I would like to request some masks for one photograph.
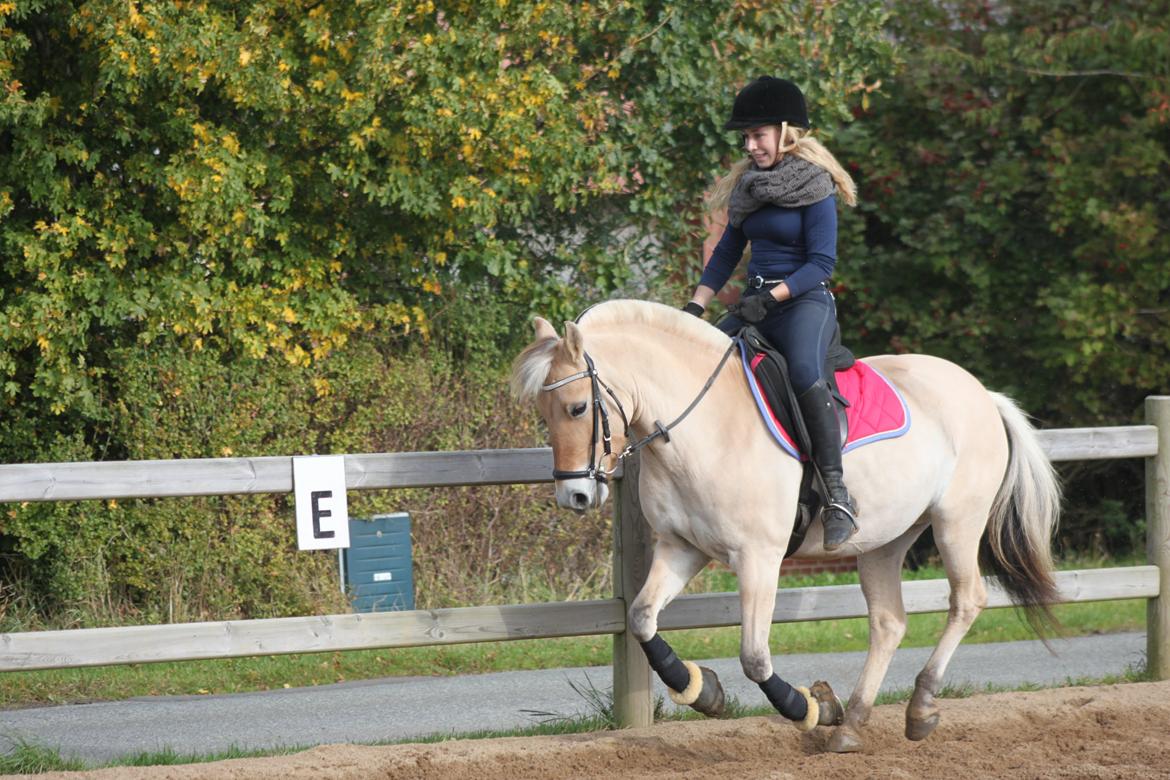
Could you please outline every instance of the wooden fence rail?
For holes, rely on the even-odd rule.
[[[210,622],[0,634],[0,670],[9,671],[348,650],[446,645],[450,644],[622,633],[625,627],[625,602],[620,599],[587,601]],[[1159,595],[1158,568],[1153,565],[1059,572],[1056,578],[1063,601],[1072,602],[1153,597]],[[858,585],[779,589],[772,622],[787,622],[864,617],[867,609]],[[735,626],[740,624],[740,599],[734,592],[679,596],[660,616],[659,627],[666,630]],[[949,586],[945,579],[904,582],[906,612],[911,614],[944,611],[948,608]],[[1011,606],[1008,596],[989,581],[988,607]]]
[[[293,492],[292,456],[267,457],[25,464],[0,465],[0,502],[148,498]],[[344,455],[348,490],[438,487],[551,482],[552,461],[550,448]],[[1047,454],[1055,461],[1154,456],[1158,450],[1158,429],[1152,425],[1105,428],[1058,429],[1039,432]]]
[[[615,483],[614,598],[605,600],[376,613],[0,634],[0,671],[8,671],[245,656],[605,634],[614,635],[614,708],[622,725],[647,725],[652,718],[651,673],[637,643],[625,631],[625,608],[643,581],[649,561],[647,530],[636,498],[636,460]],[[1080,602],[1127,598],[1147,598],[1149,672],[1157,679],[1170,679],[1170,396],[1146,399],[1147,426],[1042,430],[1041,443],[1053,461],[1113,458],[1146,458],[1148,566],[1058,572],[1057,581],[1063,601]],[[190,460],[0,465],[0,502],[53,501],[274,493],[292,492],[292,456]],[[345,455],[348,490],[551,482],[551,451],[547,448],[484,451]],[[858,585],[778,590],[775,622],[860,617],[867,613]],[[738,595],[721,593],[681,596],[662,613],[659,626],[665,630],[738,625],[741,617]],[[909,581],[903,585],[907,613],[946,611],[949,588],[945,580]],[[989,607],[1010,605],[1003,592],[989,581]]]

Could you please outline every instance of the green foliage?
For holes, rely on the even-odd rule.
[[[228,496],[151,500],[28,504],[10,508],[3,529],[14,549],[30,562],[26,588],[37,594],[40,608],[64,622],[103,622],[121,619],[174,622],[212,617],[299,615],[330,603],[329,574],[336,565],[327,555],[298,553],[291,528],[292,504],[286,496]],[[208,352],[186,352],[167,338],[117,354],[119,382],[109,415],[115,421],[110,433],[132,459],[215,457],[262,452],[269,446],[288,453],[302,451],[313,385],[309,381],[289,382],[299,368],[280,362],[238,360],[229,368]],[[57,460],[88,460],[83,456],[53,458]]]
[[[528,331],[521,325],[535,309],[559,319],[616,290],[640,291],[662,271],[677,270],[696,230],[701,195],[737,140],[718,128],[735,88],[776,63],[807,89],[821,116],[840,119],[891,59],[879,0],[665,4],[651,0],[500,0],[496,2],[203,0],[160,2],[14,0],[0,4],[0,441],[7,462],[443,449],[537,443],[531,419],[504,400],[500,370]],[[286,499],[233,497],[5,507],[0,517],[0,574],[8,619],[38,608],[64,622],[291,614],[323,596],[326,558],[293,554]],[[501,593],[579,593],[603,586],[607,529],[601,516],[551,520],[546,490],[502,489],[360,496],[354,513],[407,507],[415,514],[421,600],[494,599]]]
[[[65,758],[57,750],[22,739],[16,739],[8,750],[0,755],[0,771],[6,774],[21,775],[37,774],[50,772],[77,771],[87,769],[88,765],[84,761],[74,758]]]
[[[541,444],[534,418],[507,398],[503,360],[492,350],[457,364],[445,352],[418,349],[397,355],[394,339],[365,333],[311,366],[241,358],[225,365],[209,351],[188,351],[173,337],[118,352],[109,434],[131,459],[149,459],[501,448]],[[8,505],[0,521],[8,563],[0,562],[0,576],[11,583],[0,594],[0,613],[9,629],[23,627],[37,613],[61,625],[265,617],[343,611],[334,554],[298,552],[289,496],[231,496],[219,497]],[[608,586],[609,517],[604,513],[578,514],[558,511],[546,486],[506,486],[481,488],[363,492],[350,494],[350,513],[357,517],[402,510],[412,513],[417,604],[422,608],[460,604],[553,599],[602,593]],[[88,460],[86,442],[61,436],[44,453],[54,460]],[[487,321],[500,317],[481,307]]]
[[[854,168],[861,187],[861,205],[843,216],[839,298],[843,332],[860,353],[923,352],[954,359],[994,389],[1008,392],[1044,424],[1065,427],[1140,423],[1142,399],[1170,386],[1170,197],[1164,184],[1170,169],[1170,35],[1164,3],[1015,0],[994,4],[965,0],[955,3],[897,2],[889,24],[905,63],[855,122],[840,133],[835,149]],[[1070,463],[1063,466],[1067,498],[1061,536],[1068,548],[1100,554],[1124,554],[1139,547],[1144,489],[1140,463]]]
[[[716,121],[735,88],[767,63],[784,62],[828,114],[841,115],[846,99],[890,54],[879,28],[884,16],[876,0],[771,4],[752,1],[664,5],[650,0],[434,2],[154,2],[19,0],[0,5],[0,182],[0,378],[8,404],[100,421],[105,381],[119,349],[178,334],[189,349],[254,357],[277,356],[299,366],[321,358],[367,327],[426,333],[429,311],[456,297],[494,296],[560,316],[630,281],[631,258],[667,260],[692,230],[700,192],[733,142]]]
[[[0,441],[7,462],[477,448],[540,444],[532,418],[506,401],[500,370],[526,335],[530,311],[561,319],[616,291],[663,299],[677,279],[698,277],[702,192],[738,151],[721,125],[736,88],[760,72],[783,73],[806,88],[814,121],[861,183],[861,206],[843,212],[838,279],[842,328],[859,353],[917,350],[952,358],[1044,420],[1064,426],[1132,422],[1143,396],[1170,386],[1169,232],[1170,39],[1161,5],[1131,2],[882,3],[877,1],[665,3],[648,0],[451,2],[144,2],[22,0],[0,3]],[[331,559],[294,554],[286,498],[233,497],[3,507],[0,517],[0,597],[9,622],[40,611],[65,622],[291,614],[330,602]],[[542,487],[356,494],[354,514],[407,509],[414,515],[420,605],[597,592],[605,586],[606,517],[560,517]],[[1140,467],[1068,466],[1072,506],[1065,542],[1100,554],[1130,549],[1142,494]]]
[[[948,4],[899,2],[890,22],[907,62],[861,119],[840,134],[841,155],[860,171],[862,206],[848,217],[841,248],[842,320],[868,352],[923,351],[955,359],[995,388],[1007,390],[1039,417],[1069,426],[1130,422],[1144,395],[1170,385],[1170,197],[1163,183],[1170,169],[1170,37],[1163,4],[1138,2],[1049,2],[1014,0],[992,6],[973,0]]]

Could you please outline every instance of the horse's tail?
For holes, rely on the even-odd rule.
[[[1056,473],[1041,446],[1035,430],[1025,415],[1010,397],[992,392],[992,396],[1009,439],[1009,459],[1005,475],[991,508],[985,544],[982,549],[982,565],[996,578],[1015,604],[1023,608],[1029,622],[1040,634],[1058,625],[1050,606],[1058,600],[1058,591],[1053,577],[1052,540],[1059,519],[1061,491]]]

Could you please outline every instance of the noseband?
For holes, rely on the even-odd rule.
[[[736,342],[732,341],[714,370],[698,394],[686,409],[667,426],[656,419],[654,432],[627,446],[617,457],[614,467],[606,472],[603,465],[604,458],[612,455],[611,436],[608,408],[600,391],[602,387],[616,405],[624,423],[624,436],[629,437],[629,420],[616,394],[599,376],[591,357],[586,351],[583,355],[587,369],[542,386],[541,391],[552,391],[579,379],[589,378],[591,383],[592,403],[592,436],[588,469],[572,471],[553,469],[553,480],[583,478],[593,479],[600,483],[606,483],[622,461],[661,436],[666,443],[670,441],[669,431],[681,422],[698,404],[709,390],[735,348]],[[595,460],[599,439],[604,453],[600,459]]]

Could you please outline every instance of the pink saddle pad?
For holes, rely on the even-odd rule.
[[[843,451],[847,452],[869,443],[901,436],[910,429],[910,413],[901,394],[886,378],[868,364],[858,361],[851,368],[836,373],[838,389],[850,404],[846,411],[849,430]],[[791,435],[781,426],[769,407],[752,369],[745,351],[741,350],[742,364],[755,401],[766,426],[783,449],[794,457],[800,459],[804,457],[798,450]]]

